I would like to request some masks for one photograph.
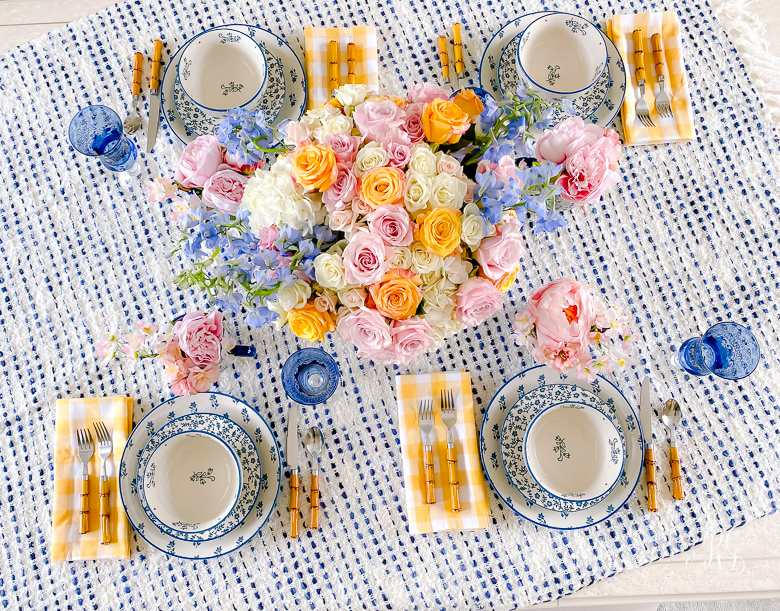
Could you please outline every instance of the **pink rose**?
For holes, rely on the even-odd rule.
[[[379,280],[389,268],[388,258],[391,256],[391,252],[385,244],[380,236],[364,231],[360,231],[352,236],[343,253],[343,259],[345,270],[345,277],[348,284],[363,285],[369,285]]]
[[[607,138],[603,138],[593,145],[585,145],[576,150],[565,162],[565,173],[556,181],[562,188],[561,196],[566,200],[581,204],[596,200],[607,190],[616,185],[619,180],[613,143]]]
[[[503,307],[501,293],[490,280],[478,277],[472,277],[461,284],[456,293],[457,304],[456,315],[459,320],[468,326],[475,327],[489,318]]]
[[[536,327],[536,342],[542,351],[551,349],[558,350],[565,348],[570,357],[588,352],[590,331],[596,319],[597,304],[588,286],[569,278],[562,278],[546,285],[532,293],[525,312]]]
[[[387,140],[382,144],[389,157],[388,166],[397,167],[403,169],[409,162],[411,154],[409,145],[397,141]]]
[[[242,156],[237,153],[231,153],[225,150],[224,157],[225,163],[238,172],[247,175],[252,175],[255,171],[264,167],[265,163],[264,159],[259,160],[253,164],[245,164]]]
[[[523,164],[519,169],[515,164],[514,158],[507,154],[499,159],[498,164],[485,159],[480,160],[477,168],[477,172],[482,173],[489,171],[493,172],[497,180],[501,181],[506,186],[508,186],[510,177],[514,179],[521,188],[524,184],[520,178],[520,171],[525,168],[524,162],[520,162]]]
[[[435,83],[429,82],[422,83],[415,83],[411,88],[408,95],[409,100],[413,103],[429,103],[436,99],[450,100],[450,92]]]
[[[408,213],[402,205],[387,205],[375,209],[368,215],[367,219],[371,229],[371,232],[381,237],[385,244],[389,246],[400,247],[407,246],[412,243],[414,236],[414,228]]]
[[[321,143],[325,146],[330,146],[336,156],[337,160],[342,163],[353,163],[357,154],[360,145],[363,139],[359,136],[352,136],[345,134],[337,133],[339,134],[328,134]]]
[[[357,179],[353,173],[350,165],[343,163],[337,162],[338,176],[336,180],[322,195],[322,200],[329,212],[333,212],[337,210],[343,210],[357,196],[358,188],[358,184]]]
[[[218,364],[213,364],[208,366],[196,367],[191,369],[187,377],[190,387],[194,394],[208,391],[211,386],[218,381],[220,374]]]
[[[375,310],[362,307],[339,319],[337,330],[340,337],[345,340],[354,343],[358,350],[358,354],[363,357],[372,358],[376,355],[390,351],[392,346],[392,339],[390,333],[390,328],[385,319]]]
[[[483,239],[474,256],[479,264],[482,275],[493,281],[498,281],[506,274],[513,272],[524,254],[523,239],[519,223],[513,222],[507,222],[500,226],[498,235]]]
[[[202,201],[208,206],[234,215],[242,198],[249,176],[236,172],[224,163],[212,176],[207,179],[204,185],[202,195]]]
[[[409,105],[406,110],[407,114],[405,123],[403,127],[404,131],[409,135],[412,144],[416,144],[425,140],[425,134],[421,118],[424,106],[423,103]]]
[[[222,161],[222,155],[217,136],[211,135],[204,135],[197,138],[186,146],[180,159],[174,175],[174,180],[179,183],[185,188],[202,187],[211,175],[215,172]]]
[[[276,226],[272,225],[266,227],[262,227],[258,229],[259,246],[264,249],[269,249],[274,248],[274,243],[279,232],[279,230]]]
[[[231,339],[223,334],[222,313],[217,311],[205,316],[202,312],[196,311],[187,314],[175,323],[173,332],[179,343],[179,347],[193,362],[197,366],[204,366],[219,363],[223,350],[227,348]]]
[[[342,210],[335,210],[329,214],[329,228],[335,231],[344,231],[351,225],[353,217],[353,211],[349,208]]]
[[[404,320],[393,321],[390,331],[393,344],[393,363],[408,364],[412,359],[421,354],[436,347],[436,343],[432,336],[433,331],[428,322],[421,318],[415,316]]]
[[[405,123],[406,115],[404,110],[400,108],[391,100],[383,100],[369,99],[357,106],[353,114],[353,119],[366,141],[375,141],[382,142],[391,130],[399,127]]]
[[[457,177],[461,177],[463,174],[463,169],[459,161],[450,155],[446,154],[441,151],[436,152],[437,166],[437,172],[446,174]]]

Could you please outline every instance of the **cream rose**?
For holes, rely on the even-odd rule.
[[[411,214],[425,210],[428,206],[431,195],[432,180],[428,177],[412,172],[407,174],[406,188],[404,198],[404,203],[407,210]]]
[[[463,176],[463,168],[457,159],[441,151],[439,151],[435,154],[437,163],[436,169],[438,173],[442,173],[457,177]]]
[[[314,263],[315,277],[317,282],[323,287],[338,290],[346,289],[347,283],[345,277],[345,272],[342,258],[340,254],[321,253],[315,258]]]
[[[426,249],[421,243],[417,242],[412,244],[410,249],[411,259],[411,269],[416,273],[421,275],[440,270],[443,265],[443,258]]]
[[[361,178],[368,171],[375,168],[387,166],[389,161],[389,156],[380,142],[370,142],[358,151],[353,168],[353,172],[357,178]]]
[[[364,101],[368,93],[368,86],[365,84],[345,84],[333,92],[335,97],[343,107],[352,107],[356,106]]]
[[[276,295],[279,306],[286,311],[305,306],[311,294],[311,286],[305,281],[298,279],[295,283],[289,286],[284,286],[277,290]]]
[[[467,189],[466,184],[457,178],[448,174],[442,174],[437,175],[434,179],[432,185],[430,202],[432,207],[436,208],[439,207],[448,208],[454,210],[459,210],[463,204]]]
[[[436,175],[437,161],[435,155],[427,144],[422,143],[414,146],[411,150],[411,154],[409,164],[409,168],[418,174],[423,176],[432,177]]]
[[[365,304],[365,300],[367,293],[366,289],[362,288],[353,288],[349,289],[341,290],[337,293],[340,302],[347,308],[351,310],[363,307]]]
[[[464,206],[461,230],[461,240],[473,250],[477,248],[486,234],[486,223],[480,212],[479,208],[475,203],[470,203]]]
[[[339,114],[332,117],[328,117],[324,120],[319,128],[315,130],[315,136],[318,140],[322,140],[327,136],[331,134],[350,134],[354,125],[353,119],[343,114]]]
[[[394,253],[393,266],[397,268],[409,269],[411,265],[411,253],[409,248],[405,247],[394,247]]]

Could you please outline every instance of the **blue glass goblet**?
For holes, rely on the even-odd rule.
[[[749,328],[733,322],[720,322],[709,328],[701,337],[688,339],[682,344],[676,356],[676,364],[689,373],[698,376],[714,375],[723,379],[736,380],[749,376],[756,368],[761,356],[759,344]]]
[[[292,354],[284,364],[282,372],[282,384],[289,398],[297,403],[307,405],[315,405],[326,402],[332,395],[338,386],[341,376],[335,361],[330,355],[318,348],[304,348]]]
[[[131,176],[139,176],[141,169],[137,162],[137,150],[135,144],[124,135],[121,118],[111,109],[102,105],[91,105],[80,110],[73,118],[70,123],[68,133],[71,144],[78,152],[90,157],[98,157],[103,165],[108,169],[115,172],[125,172]]]

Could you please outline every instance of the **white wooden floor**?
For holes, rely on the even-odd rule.
[[[780,513],[749,524],[717,538],[681,555],[621,574],[587,588],[574,595],[542,607],[561,607],[625,605],[635,611],[653,608],[652,602],[764,598],[780,598]],[[113,4],[113,0],[0,0],[0,53],[4,52],[68,23]],[[754,13],[761,15],[767,30],[768,49],[780,57],[780,0],[743,0]],[[727,18],[723,17],[725,28],[730,28]],[[713,4],[729,0],[712,0]],[[128,56],[128,66],[133,60]]]

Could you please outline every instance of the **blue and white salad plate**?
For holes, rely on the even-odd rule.
[[[152,546],[163,552],[177,557],[191,559],[205,559],[233,552],[252,539],[267,521],[277,501],[281,480],[281,465],[278,446],[273,433],[263,417],[246,403],[228,395],[210,392],[188,397],[178,397],[165,402],[149,412],[137,425],[129,436],[119,467],[119,488],[121,501],[133,529]],[[160,530],[148,517],[142,507],[138,489],[140,478],[138,470],[139,460],[146,445],[155,433],[174,420],[192,414],[214,414],[230,420],[241,427],[251,439],[256,447],[262,466],[259,494],[248,515],[242,523],[223,536],[207,541],[182,541]]]
[[[643,462],[642,436],[636,412],[616,386],[599,375],[592,383],[580,380],[574,375],[562,374],[545,365],[539,365],[522,372],[505,383],[493,398],[485,413],[480,430],[480,454],[487,477],[500,499],[520,516],[538,525],[563,530],[586,528],[606,519],[622,508],[633,494],[640,477]],[[573,385],[591,392],[612,407],[625,437],[626,451],[623,473],[610,493],[594,506],[578,511],[561,511],[549,509],[527,499],[512,485],[501,458],[501,431],[508,412],[519,399],[532,391],[550,384],[560,384]]]
[[[161,531],[173,537],[186,541],[206,541],[223,536],[241,524],[254,506],[260,491],[262,468],[257,448],[248,433],[238,424],[223,416],[199,412],[179,417],[170,421],[151,437],[139,455],[138,466],[138,497],[147,516]],[[146,494],[146,487],[154,484],[154,478],[148,477],[149,470],[155,471],[166,467],[155,463],[154,452],[167,441],[175,436],[192,432],[209,434],[219,440],[232,451],[238,463],[241,475],[241,488],[232,509],[223,521],[203,531],[198,531],[185,524],[177,525],[178,531],[171,528],[155,515],[155,508],[150,504]]]

